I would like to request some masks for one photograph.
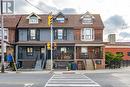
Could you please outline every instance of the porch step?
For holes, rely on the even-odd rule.
[[[50,70],[51,68],[51,60],[47,60],[46,65],[46,70]]]
[[[86,59],[86,69],[89,70],[93,70],[94,69],[93,62],[91,59]]]
[[[36,61],[35,70],[42,70],[41,64],[41,60],[38,60]]]

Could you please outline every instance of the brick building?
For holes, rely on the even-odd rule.
[[[75,63],[77,64],[77,68],[78,70],[91,69],[100,69],[105,67],[105,56],[104,49],[105,51],[103,40],[103,31],[104,27],[103,23],[99,14],[89,14],[91,13],[87,12],[84,14],[64,14],[60,12],[57,14],[53,15],[53,41],[57,44],[57,48],[53,51],[53,61],[54,69],[66,69],[67,65],[70,63]],[[50,50],[47,49],[47,43],[50,42],[50,28],[47,23],[48,19],[48,14],[40,14],[40,15],[33,13],[32,13],[28,15],[19,15],[19,17],[14,19],[17,20],[15,19],[19,20],[14,24],[8,23],[15,26],[10,32],[12,39],[10,39],[13,44],[15,52],[16,63],[19,65],[19,68],[26,68],[45,69],[49,69],[50,67]]]

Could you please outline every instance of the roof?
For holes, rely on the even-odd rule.
[[[105,28],[104,27],[103,23],[99,14],[93,14],[94,18],[95,16],[94,23],[92,25],[88,25],[82,24],[80,19],[83,14],[69,14],[68,16],[68,14],[64,16],[69,19],[63,24],[58,24],[54,23],[53,26],[54,27],[72,27],[76,28],[81,27],[95,27],[101,29]],[[44,28],[48,27],[49,28],[47,21],[48,23],[48,14],[44,14],[42,15],[38,15],[41,19],[38,24],[29,24],[28,20],[25,18],[29,15],[20,15],[22,16],[18,26],[18,28],[30,28],[28,27],[33,28],[41,28],[46,27]],[[54,14],[53,16],[55,16]]]
[[[4,19],[4,27],[16,27],[16,25],[18,24],[18,20],[19,21],[21,16],[19,15],[10,15],[6,16],[5,14]],[[0,25],[1,23],[1,15],[0,17]],[[0,26],[1,28],[1,24]]]
[[[16,27],[16,26],[19,28],[44,28],[42,27],[47,28],[49,28],[47,21],[48,23],[48,14],[44,14],[36,15],[41,18],[42,19],[40,19],[38,24],[29,24],[29,22],[27,18],[29,15],[30,14],[26,14],[24,15],[12,15],[4,16],[4,27]],[[67,19],[65,23],[63,24],[58,24],[54,23],[53,26],[54,27],[72,27],[76,29],[78,29],[82,27],[92,27],[100,29],[103,29],[104,27],[103,23],[99,14],[90,14],[94,16],[94,22],[95,23],[91,24],[86,25],[88,24],[82,24],[81,21],[81,17],[85,14],[64,14],[64,15]],[[52,15],[55,17],[58,15],[56,14],[57,15]],[[0,17],[0,21],[1,23],[1,19]],[[17,25],[18,23],[18,26]]]

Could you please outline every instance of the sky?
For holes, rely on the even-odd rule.
[[[77,13],[79,14],[83,14],[88,11],[92,14],[100,14],[101,17],[105,27],[104,30],[104,41],[107,41],[107,36],[110,34],[116,34],[116,41],[126,42],[130,41],[130,17],[129,13],[130,5],[130,0],[15,0],[15,13],[18,14],[25,14],[34,12],[38,14],[43,13],[48,13],[52,11],[55,14],[59,12],[60,11],[64,13],[65,14],[71,13],[73,14]]]

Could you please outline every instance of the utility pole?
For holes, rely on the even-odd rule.
[[[2,0],[1,1],[1,34],[2,32],[1,36],[2,34],[1,43],[1,50],[2,54],[1,61],[1,73],[4,73],[5,69],[4,71],[4,25],[3,21],[4,23],[3,14],[3,4]]]

